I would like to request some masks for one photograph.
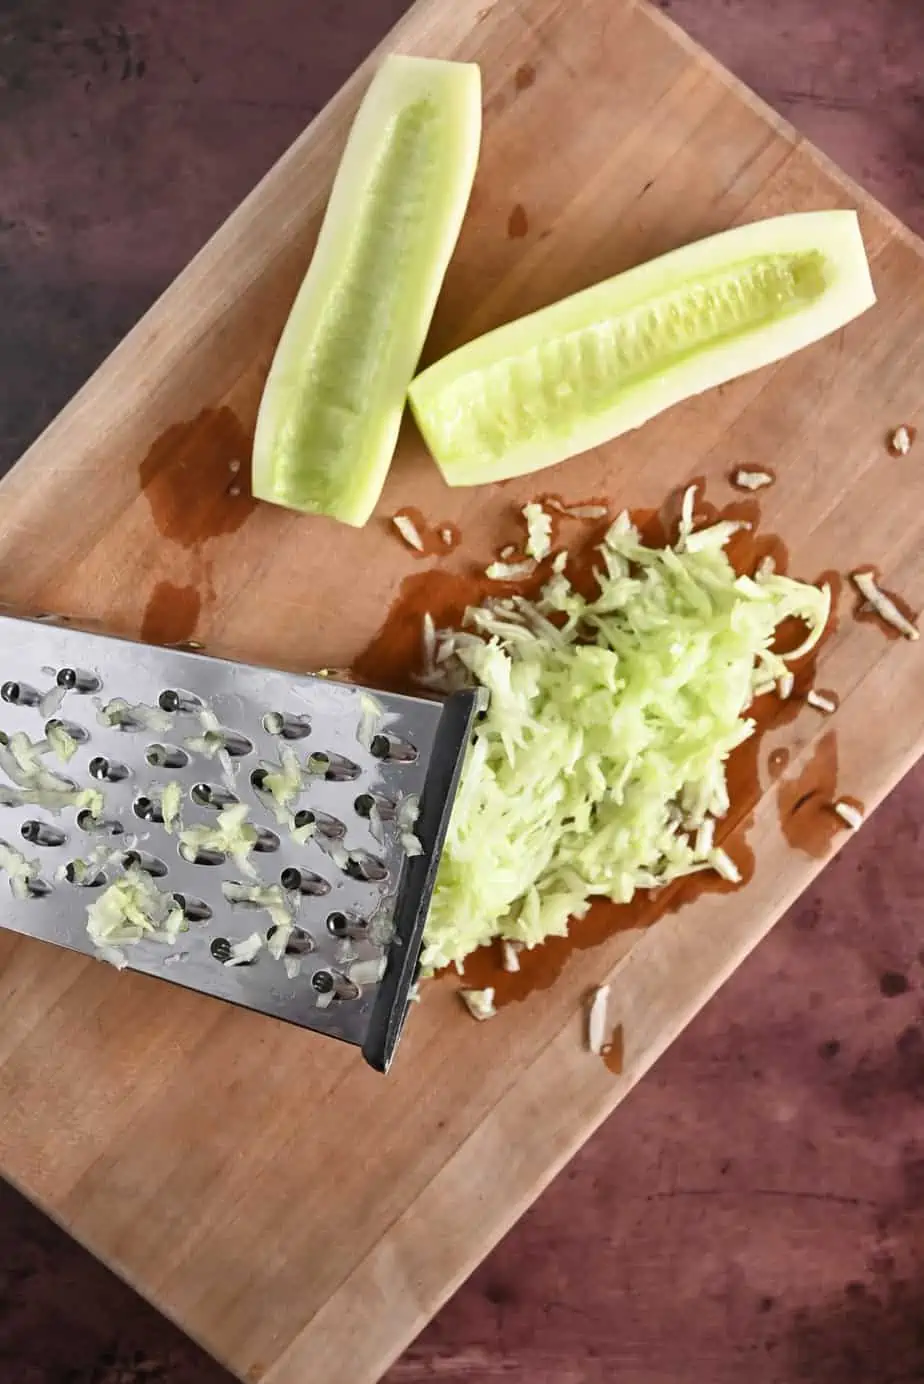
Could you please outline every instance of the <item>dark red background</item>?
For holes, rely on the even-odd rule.
[[[388,1383],[661,1384],[918,1384],[924,1377],[924,866],[918,856],[924,780],[918,772],[900,789],[393,1369]],[[13,461],[403,11],[399,0],[0,0],[0,467]],[[661,0],[663,7],[896,212],[924,231],[924,2],[916,0]],[[227,1377],[12,1191],[0,1186],[0,1384],[217,1384]]]

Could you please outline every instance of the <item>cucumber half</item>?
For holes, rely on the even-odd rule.
[[[358,527],[367,521],[380,494],[393,455],[405,401],[467,205],[478,159],[481,125],[481,75],[476,65],[394,56],[384,60],[357,113],[336,178],[312,260],[278,344],[261,401],[253,449],[252,487],[255,497],[301,511],[325,514]]]
[[[538,470],[635,428],[679,401],[779,359],[841,327],[876,301],[856,213],[829,211],[784,216],[734,229],[665,255],[476,339],[427,369],[411,384],[410,401],[419,427],[448,484],[460,486],[500,480]]]

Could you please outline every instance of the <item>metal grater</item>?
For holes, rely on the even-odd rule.
[[[151,647],[54,623],[0,614],[0,792],[0,844],[39,865],[36,876],[14,880],[17,864],[0,876],[0,926],[92,955],[100,954],[86,930],[88,905],[131,866],[184,912],[185,927],[173,944],[145,939],[119,949],[128,967],[358,1045],[373,1068],[388,1070],[406,1017],[439,856],[474,719],[483,705],[477,692],[456,692],[445,703],[363,689],[345,683],[221,660],[188,650]],[[245,803],[259,838],[245,861],[283,903],[294,926],[280,958],[263,945],[250,962],[232,964],[254,932],[271,940],[275,926],[267,909],[228,901],[228,892],[255,884],[226,853],[180,844],[178,823],[170,833],[161,818],[161,795],[170,782],[181,785],[181,828],[213,827],[224,808]],[[102,814],[70,802],[56,813],[48,796],[11,778],[10,739],[21,731],[34,743],[46,740],[50,729],[73,755],[67,763],[46,751],[39,762],[75,788],[103,791]],[[297,798],[281,807],[265,789],[265,774],[280,766],[285,745],[305,768]]]

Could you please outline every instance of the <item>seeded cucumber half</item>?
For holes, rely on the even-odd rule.
[[[788,215],[730,230],[659,258],[498,329],[455,351],[419,375],[410,388],[410,402],[419,427],[448,484],[460,486],[500,480],[538,470],[634,429],[677,402],[784,357],[834,331],[874,304],[875,296],[857,216],[848,210]]]
[[[404,405],[469,198],[479,151],[481,124],[481,73],[476,65],[393,56],[385,60],[373,80],[353,124],[310,265],[278,344],[260,406],[253,450],[252,487],[255,497],[301,511],[324,514],[360,527],[375,507],[393,455]]]

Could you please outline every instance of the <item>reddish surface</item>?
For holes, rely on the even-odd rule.
[[[708,1384],[911,1384],[924,1379],[924,943],[920,927],[924,869],[917,854],[924,809],[924,776],[913,774],[393,1369],[388,1384],[522,1380],[534,1384],[671,1384],[695,1380]],[[5,0],[0,15],[0,465],[14,459],[402,11],[404,0]],[[924,5],[914,0],[661,0],[681,23],[905,219],[924,232]],[[216,1384],[227,1377],[12,1192],[0,1188],[0,1384]]]

